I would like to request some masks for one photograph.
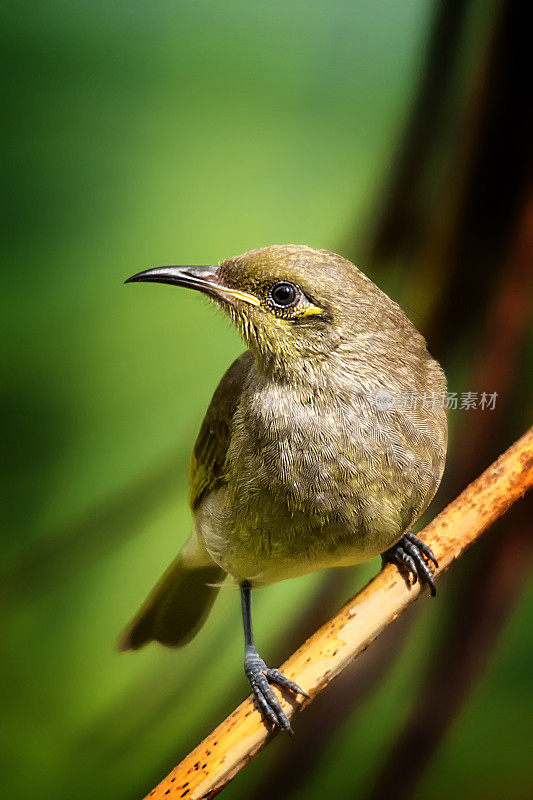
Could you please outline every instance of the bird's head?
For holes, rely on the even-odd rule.
[[[305,373],[316,368],[335,351],[346,346],[355,347],[357,338],[366,340],[374,333],[379,341],[386,329],[402,327],[405,316],[398,306],[349,261],[331,252],[298,245],[276,245],[251,251],[223,261],[216,266],[167,266],[141,271],[125,282],[144,281],[166,283],[196,289],[208,295],[230,316],[261,366],[278,373]]]

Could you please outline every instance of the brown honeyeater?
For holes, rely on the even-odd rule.
[[[187,287],[202,291],[230,316],[248,348],[225,373],[208,408],[192,454],[190,479],[193,532],[187,544],[165,573],[122,636],[121,649],[137,649],[152,639],[170,647],[188,643],[203,623],[226,574],[240,587],[245,641],[245,671],[258,704],[267,719],[290,732],[290,724],[270,684],[275,683],[297,693],[306,694],[276,669],[269,669],[257,653],[252,635],[250,589],[328,567],[357,564],[380,554],[435,591],[429,561],[437,562],[428,546],[408,531],[434,497],[443,473],[447,440],[444,372],[428,352],[424,339],[400,308],[352,263],[333,253],[304,246],[267,246],[221,262],[218,266],[167,266],[146,270],[129,278],[127,282],[148,281]]]

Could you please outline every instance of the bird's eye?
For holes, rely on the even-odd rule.
[[[295,305],[301,295],[297,287],[293,284],[289,282],[279,282],[270,289],[270,297],[272,302],[276,307],[285,308]]]

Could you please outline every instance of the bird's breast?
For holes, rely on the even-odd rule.
[[[434,494],[442,473],[445,445],[435,448],[439,438],[439,421],[429,418],[424,421],[377,411],[364,396],[330,397],[318,403],[312,393],[303,395],[296,390],[274,386],[244,394],[233,418],[231,437],[227,458],[227,486],[212,503],[210,526],[213,543],[230,574],[254,579],[253,570],[267,576],[279,569],[305,572],[332,564],[354,563],[380,553],[396,541]]]

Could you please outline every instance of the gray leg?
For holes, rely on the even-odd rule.
[[[241,597],[245,647],[244,670],[250,684],[255,699],[264,716],[276,726],[292,734],[290,722],[270,684],[275,683],[297,694],[309,697],[298,685],[288,679],[278,669],[269,669],[257,653],[253,639],[251,615],[251,586],[244,582],[241,586]]]

